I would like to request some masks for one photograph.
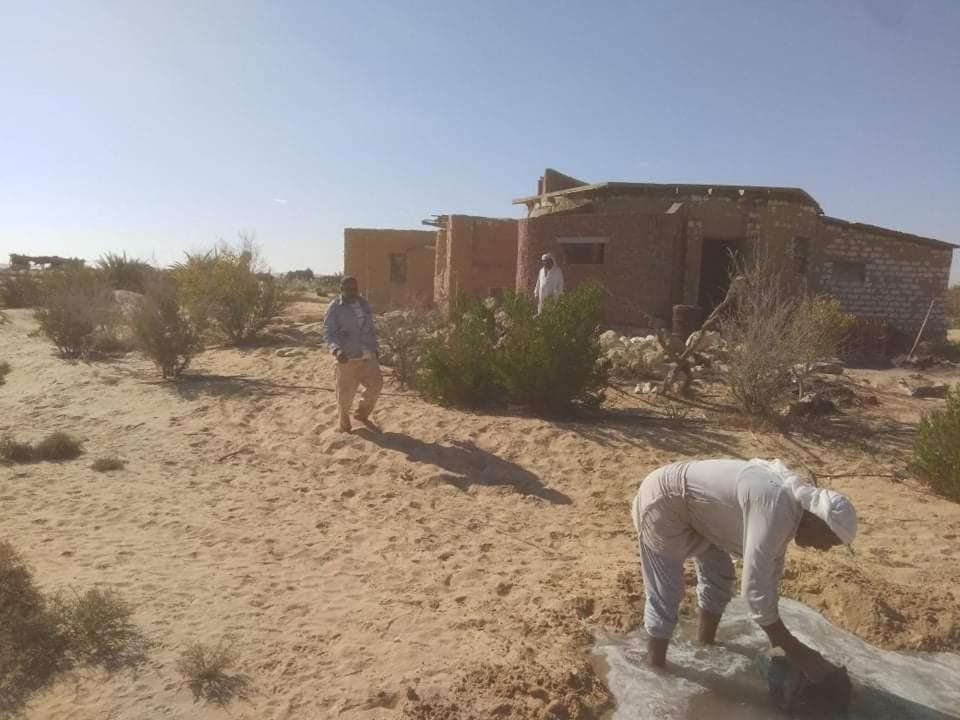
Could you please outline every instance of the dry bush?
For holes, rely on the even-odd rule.
[[[66,640],[61,633],[58,619],[47,600],[34,584],[32,573],[20,554],[6,541],[0,541],[0,717],[12,716],[21,712],[30,696],[36,692],[49,687],[58,675],[67,669]]]
[[[54,344],[62,356],[70,358],[85,357],[95,350],[97,337],[113,337],[118,317],[112,294],[99,273],[83,266],[71,265],[60,270],[44,272],[40,286],[40,302],[35,315],[41,330]]]
[[[11,367],[9,363],[5,361],[0,362],[0,385],[3,385],[6,381],[6,377],[11,371]]]
[[[70,662],[76,665],[94,665],[112,672],[124,666],[139,664],[144,657],[145,643],[143,637],[131,620],[133,609],[118,593],[109,589],[94,588],[68,598],[57,596],[52,602],[58,616],[67,645]]]
[[[35,445],[28,443],[16,441],[12,436],[5,436],[0,439],[0,462],[13,463],[25,463],[43,461],[57,461],[74,459],[82,453],[82,443],[66,433],[58,431],[51,434]]]
[[[155,363],[163,378],[178,378],[189,365],[192,357],[202,350],[202,344],[191,324],[181,301],[178,285],[170,277],[158,276],[149,281],[144,299],[130,311],[130,324],[137,348]]]
[[[110,472],[124,469],[126,462],[116,457],[105,457],[96,459],[91,466],[92,469],[97,472]]]
[[[39,297],[39,289],[35,274],[28,271],[9,271],[0,276],[0,301],[6,308],[17,309],[33,307],[37,304]]]
[[[795,295],[784,281],[781,269],[762,247],[757,246],[747,261],[737,261],[733,273],[743,277],[742,284],[728,313],[720,320],[720,331],[727,343],[728,359],[722,375],[739,409],[749,415],[765,416],[773,414],[787,398],[797,377],[816,362],[834,357],[839,339],[837,327],[844,322],[832,301],[805,298]]]
[[[34,446],[35,459],[47,461],[57,461],[74,459],[82,455],[82,442],[62,431],[58,431],[49,435]]]
[[[201,700],[223,707],[235,699],[248,701],[251,690],[251,680],[246,674],[229,674],[228,671],[233,670],[237,663],[239,657],[232,644],[220,641],[215,648],[198,642],[188,645],[177,662],[176,667],[188,684],[194,696],[195,701]]]
[[[437,332],[443,323],[437,312],[409,310],[389,312],[378,317],[376,321],[381,363],[393,369],[393,376],[401,387],[412,387],[424,357],[427,340]]]
[[[188,254],[185,261],[174,266],[172,272],[180,287],[182,300],[194,327],[201,333],[209,328],[224,335],[230,343],[239,344],[254,340],[281,311],[286,303],[286,297],[280,283],[267,273],[252,238],[241,235],[241,243],[235,248],[222,243],[209,252]]]
[[[144,293],[151,278],[156,271],[151,265],[144,261],[136,258],[128,258],[125,252],[121,254],[107,253],[98,260],[97,266],[107,286],[115,290],[124,290],[139,293]]]
[[[948,395],[945,408],[933,411],[922,418],[917,430],[910,469],[923,480],[929,484],[934,491],[953,501],[960,502],[960,386],[956,386]]]
[[[113,591],[94,589],[68,599],[57,596],[48,599],[36,588],[32,573],[20,554],[7,542],[0,540],[0,717],[14,716],[22,712],[31,695],[49,687],[64,673],[76,668],[95,666],[111,671],[143,662],[145,644],[142,636],[130,620],[131,608]]]

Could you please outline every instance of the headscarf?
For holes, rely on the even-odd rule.
[[[854,506],[847,497],[833,490],[817,487],[805,481],[799,476],[791,471],[778,459],[770,461],[752,458],[751,463],[761,465],[778,477],[786,488],[790,490],[803,509],[810,512],[825,522],[831,530],[844,544],[851,545],[857,533],[857,516]]]
[[[553,262],[556,267],[556,261],[552,253],[546,253],[541,256],[541,261],[544,262],[549,259]]]

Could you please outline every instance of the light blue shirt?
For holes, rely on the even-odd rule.
[[[377,355],[378,345],[373,314],[369,304],[365,298],[359,296],[354,303],[346,303],[340,295],[328,305],[324,323],[324,339],[332,352],[343,351],[350,360],[363,357],[365,352]]]

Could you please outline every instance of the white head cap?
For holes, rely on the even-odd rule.
[[[541,256],[541,261],[544,262],[548,260],[548,259],[556,264],[556,262],[554,256],[550,253],[546,253]]]
[[[784,466],[779,459],[768,461],[760,459],[754,459],[750,462],[762,465],[779,477],[783,483],[793,494],[803,509],[810,512],[825,522],[831,530],[844,544],[851,545],[857,533],[857,515],[854,506],[847,497],[833,490],[816,487],[808,483]]]

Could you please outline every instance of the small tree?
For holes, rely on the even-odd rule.
[[[762,246],[757,246],[747,261],[737,261],[733,274],[740,277],[738,291],[729,311],[720,321],[721,332],[727,342],[728,360],[723,376],[734,399],[744,413],[751,415],[770,415],[785,401],[791,390],[799,372],[803,375],[815,362],[833,357],[844,321],[835,319],[839,309],[829,301],[821,299],[807,299],[792,293],[782,276],[781,269]]]
[[[960,386],[956,386],[948,395],[945,409],[935,410],[924,416],[921,420],[914,443],[913,458],[910,464],[910,470],[932,487],[938,493],[949,499],[960,502]]]
[[[35,274],[28,270],[19,271],[15,270],[4,273],[0,278],[0,302],[5,307],[11,309],[17,309],[33,307],[38,303],[40,291]]]
[[[804,395],[804,384],[817,363],[835,356],[840,345],[849,334],[855,320],[853,315],[842,311],[838,300],[829,296],[818,296],[802,299],[797,306],[794,319],[800,339],[797,360],[794,370],[798,391],[798,398]]]
[[[36,318],[42,331],[54,344],[63,357],[74,358],[86,355],[94,346],[97,334],[110,334],[116,322],[116,310],[111,293],[95,270],[78,265],[65,265],[63,269],[44,273],[40,287],[40,306],[36,312]]]
[[[130,321],[131,327],[137,347],[155,363],[163,378],[179,378],[194,356],[202,350],[202,345],[181,304],[178,286],[169,276],[158,276],[148,283],[146,296],[132,311]]]
[[[255,339],[280,312],[285,304],[285,298],[280,284],[265,271],[258,250],[251,237],[241,235],[241,244],[236,248],[221,244],[209,252],[198,254],[188,254],[185,262],[175,265],[172,271],[181,288],[183,302],[190,318],[199,333],[211,326],[224,335],[231,343],[240,344]]]
[[[569,410],[574,404],[596,406],[602,401],[608,375],[600,362],[601,354],[598,328],[602,311],[603,291],[597,283],[583,283],[573,291],[547,303],[539,317],[534,314],[532,304],[526,295],[517,294],[509,296],[504,304],[508,328],[497,354],[498,380],[508,398],[540,412],[559,413]]]

